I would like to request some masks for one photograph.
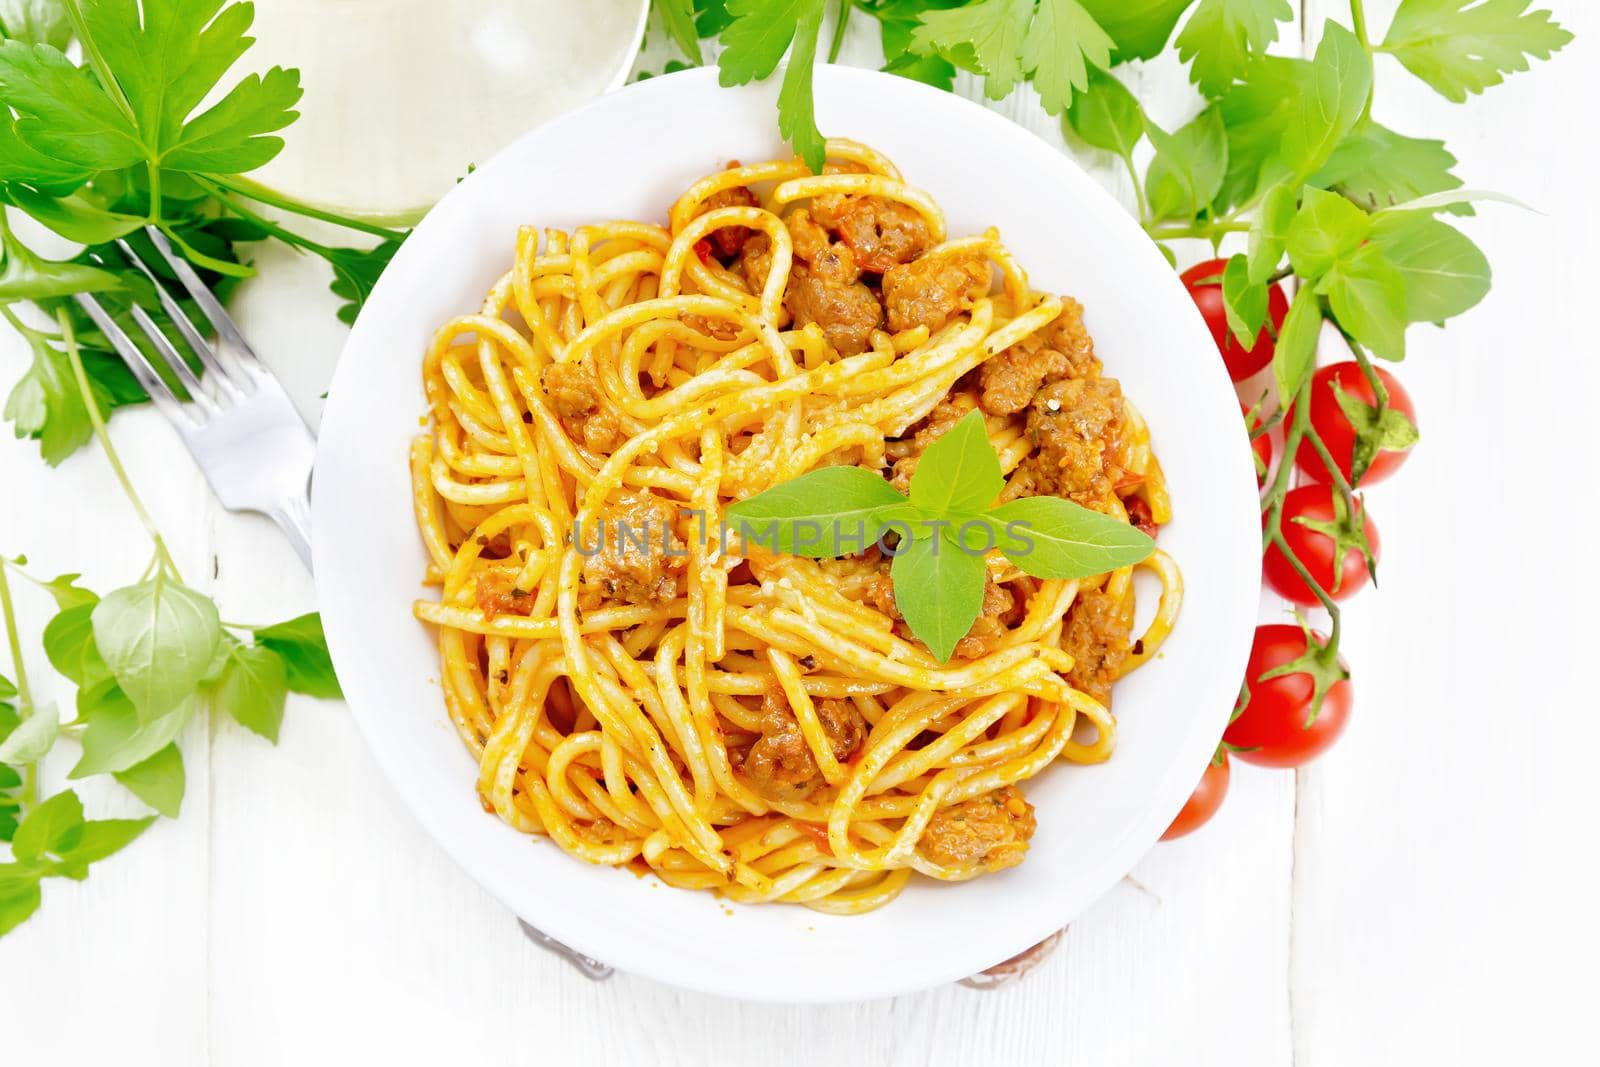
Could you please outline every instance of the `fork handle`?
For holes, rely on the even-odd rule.
[[[311,514],[309,494],[303,493],[292,497],[279,506],[265,513],[277,524],[288,539],[309,572],[313,571],[311,544]]]

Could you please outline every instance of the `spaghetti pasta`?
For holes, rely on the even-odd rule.
[[[816,562],[726,540],[725,507],[819,466],[846,463],[881,471],[903,489],[925,447],[968,411],[980,409],[1007,478],[1006,496],[1053,493],[1156,531],[1171,507],[1145,422],[1101,369],[1076,301],[1036,293],[995,232],[948,239],[941,209],[873,149],[830,140],[828,167],[815,176],[798,160],[730,167],[695,182],[670,209],[668,227],[623,221],[517,234],[514,263],[476,312],[443,325],[422,360],[432,428],[410,450],[416,516],[439,599],[417,601],[416,617],[437,628],[445,709],[480,767],[477,789],[487,810],[589,862],[633,866],[675,886],[718,890],[737,901],[786,901],[833,913],[860,913],[893,900],[914,873],[955,882],[1021,861],[1035,818],[1017,786],[1055,761],[1102,762],[1114,748],[1111,683],[1153,655],[1174,624],[1182,594],[1178,567],[1159,550],[1144,564],[1162,587],[1153,621],[1135,641],[1132,569],[1084,581],[1034,580],[993,554],[981,614],[948,663],[937,663],[900,620],[881,551]]]

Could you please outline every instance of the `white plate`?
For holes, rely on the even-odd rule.
[[[526,920],[586,954],[660,981],[734,997],[788,1001],[839,1001],[896,994],[958,979],[1015,954],[1067,923],[1124,875],[1157,839],[1199,779],[1228,718],[1243,670],[1257,605],[1259,524],[1252,463],[1233,390],[1205,327],[1173,271],[1124,210],[1065,156],[1001,117],[972,103],[896,76],[832,66],[817,69],[817,111],[822,129],[882,149],[947,211],[953,236],[996,225],[1039,289],[1069,292],[1083,301],[1098,353],[1146,416],[1171,486],[1176,517],[1161,542],[1183,567],[1187,589],[1182,618],[1159,658],[1117,686],[1118,751],[1104,766],[1055,765],[1025,786],[1040,823],[1025,862],[1011,871],[952,886],[916,879],[898,900],[865,916],[833,917],[794,906],[741,906],[572,859],[550,842],[522,836],[481,810],[473,788],[477,769],[449,725],[442,705],[434,635],[410,615],[426,560],[414,527],[405,455],[425,408],[418,369],[428,337],[448,317],[478,309],[485,292],[510,265],[518,224],[567,227],[610,218],[665,219],[668,206],[689,182],[734,158],[753,161],[786,154],[775,130],[775,85],[721,90],[711,69],[649,80],[601,99],[522,137],[449,194],[417,229],[381,280],[350,336],[325,411],[315,485],[315,562],[324,624],[348,701],[377,759],[419,819],[468,872]]]

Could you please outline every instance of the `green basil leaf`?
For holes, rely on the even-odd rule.
[[[843,554],[861,552],[883,531],[879,520],[884,509],[904,505],[907,500],[877,473],[856,467],[835,466],[816,469],[730,506],[725,511],[725,522],[748,542],[763,544],[773,551],[816,558],[833,558]]]
[[[1235,253],[1228,261],[1224,271],[1222,285],[1225,313],[1230,329],[1241,346],[1248,350],[1253,349],[1258,335],[1266,321],[1268,310],[1268,293],[1266,285],[1250,282],[1247,256]]]
[[[1313,281],[1329,271],[1337,261],[1351,253],[1365,241],[1372,227],[1372,218],[1344,197],[1308,187],[1304,192],[1302,204],[1287,232],[1287,251],[1295,272],[1304,279]]]
[[[1369,243],[1339,262],[1317,285],[1318,291],[1327,295],[1333,315],[1342,327],[1375,354],[1386,359],[1398,361],[1404,358],[1404,332],[1406,324],[1406,282],[1401,272],[1386,260],[1383,250]]]
[[[1404,293],[1404,315],[1408,322],[1441,322],[1474,307],[1489,291],[1491,274],[1487,258],[1469,238],[1441,220],[1422,214],[1378,215],[1374,222],[1370,242],[1402,276]]]
[[[1292,402],[1315,365],[1317,345],[1322,321],[1320,303],[1312,285],[1302,284],[1291,304],[1278,337],[1272,363],[1272,367],[1281,403],[1286,405]]]
[[[1156,152],[1146,173],[1146,194],[1152,215],[1157,218],[1192,218],[1212,202],[1221,188],[1227,170],[1228,142],[1222,113],[1213,105],[1175,133],[1169,134],[1147,121],[1146,131]]]
[[[291,691],[325,699],[342,699],[343,695],[329,654],[320,614],[313,612],[280,624],[254,630],[256,643],[272,650],[282,657],[286,666],[288,687]]]
[[[206,673],[221,632],[216,607],[210,599],[159,574],[154,579],[111,592],[94,607],[91,618],[96,646],[121,688],[147,722],[175,708],[192,695]]]
[[[1280,154],[1284,162],[1297,178],[1305,180],[1322,168],[1338,144],[1355,125],[1365,108],[1372,86],[1371,57],[1351,32],[1335,22],[1328,21],[1310,68],[1310,79],[1303,95],[1297,100],[1295,116],[1284,131]]]
[[[1090,70],[1086,88],[1075,96],[1064,116],[1063,124],[1090,146],[1111,151],[1126,159],[1143,136],[1145,120],[1141,107],[1131,92],[1113,75],[1097,68]]]
[[[1248,280],[1253,284],[1265,284],[1276,270],[1286,250],[1288,231],[1297,213],[1298,192],[1291,183],[1279,183],[1265,193],[1258,213],[1252,224],[1248,240]]]
[[[176,744],[169,744],[154,755],[125,770],[114,772],[114,778],[152,808],[168,818],[178,818],[186,788],[186,776],[181,754]]]
[[[0,674],[0,700],[18,696],[18,691],[14,683],[4,676]]]
[[[139,836],[154,821],[154,817],[133,820],[95,820],[84,823],[75,841],[63,850],[57,850],[59,857],[56,867],[57,872],[76,881],[87,877],[89,866],[119,851]]]
[[[25,872],[22,864],[0,864],[0,938],[10,932],[32,915],[39,907],[42,900],[38,873]],[[8,877],[8,867],[17,873]]]
[[[1528,55],[1546,59],[1572,40],[1572,34],[1555,22],[1548,10],[1525,11],[1529,0],[1402,0],[1380,49],[1393,55],[1413,74],[1451,101],[1463,102],[1469,93],[1480,93],[1503,80],[1505,73],[1528,70]]]
[[[932,442],[919,458],[909,484],[909,500],[915,507],[936,516],[982,512],[989,507],[1004,487],[1004,479],[996,452],[989,440],[982,411],[974,409]]]
[[[982,517],[992,528],[997,545],[1008,560],[1026,573],[1037,578],[1071,579],[1090,577],[1142,562],[1155,548],[1153,539],[1129,523],[1057,497],[1037,496],[1008,501]]]
[[[111,672],[95,645],[92,623],[92,616],[97,600],[92,600],[63,609],[46,624],[42,637],[43,647],[52,666],[61,674],[82,688],[93,686],[111,677]]]
[[[36,762],[50,750],[59,732],[59,714],[53,702],[34,708],[28,718],[24,719],[0,741],[0,764],[24,765]]]
[[[91,591],[77,584],[80,574],[69,573],[60,575],[48,582],[40,583],[41,588],[50,594],[61,611],[85,605],[92,605],[98,601],[98,596]]]
[[[902,543],[889,568],[897,608],[914,634],[940,664],[948,661],[957,643],[965,636],[980,613],[988,570],[983,556],[970,552],[940,535],[923,535]]]
[[[240,645],[232,649],[216,688],[214,702],[222,706],[237,723],[276,744],[288,694],[286,666],[283,659],[269,647]]]
[[[83,808],[77,795],[70,790],[65,790],[39,804],[29,811],[19,825],[11,844],[13,856],[22,861],[38,860],[49,853],[59,854],[77,844],[82,834],[84,823]]]
[[[187,699],[170,711],[146,723],[141,723],[139,713],[129,699],[109,681],[92,689],[80,690],[78,703],[79,717],[86,727],[81,737],[83,755],[67,777],[75,779],[126,770],[143,762],[177,739],[200,706],[198,697]]]
[[[1299,99],[1311,91],[1311,64],[1307,60],[1268,55],[1255,59],[1241,81],[1215,103],[1226,125],[1227,153],[1227,173],[1212,206],[1217,212],[1252,201],[1257,193],[1285,180],[1297,191],[1302,183],[1293,180],[1292,168],[1280,157],[1286,129],[1297,117]]]

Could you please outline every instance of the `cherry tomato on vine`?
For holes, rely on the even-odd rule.
[[[1273,450],[1270,436],[1264,433],[1251,440],[1252,450],[1259,461],[1256,475],[1259,489],[1264,487],[1267,476],[1271,468]],[[1253,433],[1262,421],[1258,414],[1255,418],[1251,418],[1251,409],[1241,402],[1240,408],[1249,432]]]
[[[1288,311],[1289,302],[1281,287],[1273,284],[1268,290],[1268,324],[1264,325],[1252,348],[1244,349],[1230,331],[1225,310],[1221,279],[1227,260],[1213,259],[1196,265],[1183,272],[1180,277],[1203,317],[1223,358],[1232,381],[1242,381],[1269,364],[1274,352],[1274,340]]]
[[[1161,840],[1170,840],[1187,835],[1202,826],[1219,810],[1228,790],[1230,778],[1230,762],[1226,751],[1221,751],[1208,765],[1199,783],[1169,827],[1162,835]]]
[[[1289,491],[1284,499],[1280,524],[1284,540],[1318,585],[1336,601],[1345,600],[1366,586],[1370,575],[1368,555],[1375,567],[1380,551],[1379,531],[1358,497],[1353,513],[1346,508],[1343,498],[1330,485],[1308,484]],[[1296,571],[1276,543],[1269,544],[1263,556],[1263,574],[1268,585],[1281,596],[1307,607],[1321,601]]]
[[[1271,624],[1258,626],[1246,670],[1246,682],[1241,698],[1243,706],[1222,736],[1235,758],[1266,767],[1296,767],[1311,761],[1329,748],[1345,730],[1352,703],[1351,687],[1343,660],[1325,649],[1322,635],[1311,633],[1315,646],[1308,642],[1307,632],[1295,625]],[[1313,716],[1314,690],[1319,677],[1326,688],[1321,704]],[[1261,676],[1287,664],[1301,668],[1266,679]]]
[[[1357,432],[1340,406],[1333,388],[1335,382],[1343,392],[1371,408],[1376,406],[1376,397],[1366,376],[1356,362],[1347,361],[1320,368],[1314,373],[1310,390],[1309,420],[1312,428],[1321,439],[1347,481],[1351,479],[1353,454],[1357,439]],[[1377,452],[1358,484],[1368,486],[1384,480],[1401,466],[1410,450],[1382,448]],[[1406,422],[1414,423],[1414,405],[1404,387],[1384,369],[1375,367],[1375,372],[1389,394],[1388,409],[1403,415]],[[1331,480],[1327,468],[1308,438],[1299,445],[1296,457],[1297,468],[1312,480],[1325,483]],[[1382,441],[1382,426],[1369,429]]]

